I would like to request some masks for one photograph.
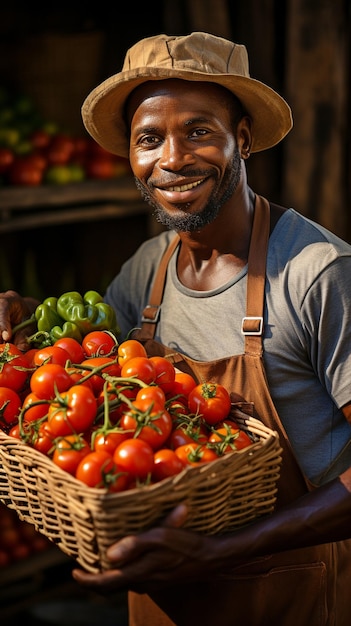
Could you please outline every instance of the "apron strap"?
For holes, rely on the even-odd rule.
[[[247,292],[246,305],[246,317],[243,318],[241,331],[245,336],[245,354],[251,354],[262,355],[263,349],[262,342],[263,330],[263,320],[265,293],[266,263],[269,236],[270,232],[270,206],[268,201],[261,196],[256,195],[253,225],[248,258]]]
[[[256,195],[253,225],[248,260],[247,295],[246,315],[243,319],[241,331],[245,336],[245,353],[262,355],[262,349],[264,297],[266,266],[266,259],[270,227],[270,206],[268,201],[263,197]],[[140,335],[145,339],[153,339],[155,334],[157,322],[159,318],[166,278],[167,269],[169,261],[180,241],[179,235],[175,235],[165,252],[160,262],[151,292],[149,302],[142,312]]]
[[[162,258],[158,267],[151,293],[150,295],[149,304],[144,308],[141,319],[141,336],[146,339],[153,339],[155,334],[157,322],[159,317],[166,279],[166,275],[169,261],[179,243],[180,239],[178,235],[176,235],[171,241]]]

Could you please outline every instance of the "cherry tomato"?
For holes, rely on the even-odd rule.
[[[9,148],[5,147],[0,147],[0,175],[6,173],[9,169],[15,159],[15,152]]]
[[[185,417],[189,414],[189,410],[185,403],[185,399],[183,401],[176,399],[167,399],[166,402],[166,408],[170,414],[174,422]]]
[[[78,364],[82,362],[85,358],[85,354],[83,350],[82,346],[75,338],[71,337],[63,337],[55,341],[54,346],[59,347],[65,349],[69,356],[70,360],[72,364]]]
[[[126,439],[130,438],[130,434],[123,429],[116,430],[105,432],[100,432],[94,433],[93,440],[93,449],[98,452],[99,451],[104,451],[113,454],[115,450],[121,442],[126,440]]]
[[[28,362],[24,354],[12,343],[0,344],[0,386],[10,388],[17,392],[21,391],[24,388],[29,377]]]
[[[234,425],[227,424],[216,429],[213,433],[209,435],[209,442],[218,444],[221,454],[226,454],[233,451],[242,449],[252,445],[252,441],[245,431],[238,428]]]
[[[177,396],[181,396],[178,398],[182,401],[184,400],[187,402],[188,395],[192,389],[196,387],[197,384],[195,379],[189,373],[176,371],[175,375],[175,379],[172,387],[168,394],[169,397]]]
[[[156,482],[168,477],[173,476],[181,472],[184,468],[183,462],[181,460],[173,450],[167,448],[163,448],[156,451],[154,455],[154,467],[152,473],[152,479]]]
[[[125,378],[134,377],[139,379],[149,385],[155,380],[156,376],[156,371],[154,365],[148,357],[137,356],[130,359],[122,365],[121,376]]]
[[[206,427],[202,424],[193,424],[190,422],[188,423],[182,423],[177,426],[173,428],[169,438],[169,445],[171,449],[175,449],[187,443],[206,444],[208,440],[208,433]]]
[[[103,376],[104,372],[110,376],[118,377],[121,373],[121,369],[115,358],[109,357],[92,357],[82,361],[80,365],[84,368],[85,375],[90,374],[89,379],[95,395],[98,396],[103,388],[105,380]],[[95,374],[90,373],[95,368],[99,368]]]
[[[79,364],[76,365],[78,366],[67,367],[65,368],[71,378],[72,384],[81,384],[88,387],[93,390],[93,386],[91,378],[86,378],[86,372],[80,369],[79,368]]]
[[[38,350],[38,348],[32,348],[25,352],[25,357],[28,362],[28,367],[32,369],[36,367],[36,366],[34,363],[34,357]]]
[[[231,408],[231,402],[229,394],[225,387],[217,383],[206,382],[198,385],[189,393],[188,400],[188,405],[190,412],[197,415],[201,415],[205,422],[210,425],[214,425],[227,417]]]
[[[33,358],[34,365],[38,367],[46,363],[51,363],[58,364],[64,367],[70,358],[70,356],[66,349],[56,345],[51,346],[47,346],[43,348],[37,350],[37,351]]]
[[[58,364],[49,363],[40,366],[32,373],[30,380],[30,390],[42,399],[50,399],[54,398],[56,389],[60,393],[67,390],[72,384],[72,380],[69,374],[64,367]]]
[[[91,450],[88,442],[80,434],[71,434],[55,441],[55,449],[52,456],[53,462],[62,469],[71,474],[75,475],[79,463]]]
[[[131,434],[128,436],[134,436],[147,442],[154,451],[162,447],[165,443],[170,435],[172,430],[172,420],[169,414],[165,409],[160,411],[153,411],[143,419],[136,411],[130,411],[123,414],[120,420],[119,426]]]
[[[154,385],[149,385],[149,386],[140,388],[137,393],[135,398],[137,405],[141,410],[146,411],[149,409],[156,411],[164,409],[166,400],[165,394],[161,387]]]
[[[112,455],[106,451],[99,450],[91,452],[82,459],[77,468],[75,474],[76,478],[91,487],[98,488],[105,488],[112,492],[116,492],[123,491],[128,486],[129,476],[126,472],[119,472]]]
[[[122,367],[130,359],[138,356],[147,357],[147,353],[145,347],[139,342],[137,340],[129,339],[121,343],[118,347],[117,353],[118,355],[118,362]]]
[[[17,156],[14,160],[7,173],[9,181],[11,185],[40,186],[43,180],[43,169],[29,159],[22,156]]]
[[[167,358],[160,356],[151,356],[150,359],[154,366],[156,371],[156,375],[155,382],[166,393],[172,390],[175,379],[176,371],[173,365]]]
[[[219,457],[213,449],[206,447],[206,445],[200,445],[194,442],[182,445],[175,449],[175,453],[182,462],[185,467],[188,465],[194,466],[198,466],[200,464],[209,462],[218,459]]]
[[[53,433],[47,420],[43,421],[45,422],[40,423],[37,433],[36,437],[33,438],[32,443],[33,447],[38,451],[46,455],[48,455],[53,451],[55,435]]]
[[[0,427],[4,426],[6,427],[13,424],[17,420],[19,415],[22,402],[20,397],[16,391],[7,387],[0,387]]]
[[[151,446],[147,442],[137,438],[132,438],[124,441],[117,447],[114,453],[113,458],[119,470],[127,472],[134,478],[142,480],[145,480],[152,472],[154,464],[154,452]]]
[[[109,419],[112,424],[117,424],[119,421],[123,413],[129,410],[128,400],[133,401],[135,400],[139,387],[135,385],[131,387],[126,387],[122,385],[118,385],[115,387],[109,387],[109,383],[106,389],[104,388],[97,397],[97,401],[99,407],[105,403],[105,394],[107,396],[109,415]]]
[[[48,420],[50,427],[56,436],[65,436],[74,433],[84,433],[92,426],[97,412],[97,403],[93,391],[87,387],[82,385],[74,385],[62,393],[50,403],[48,414]]]
[[[37,421],[47,415],[49,406],[49,401],[41,399],[34,392],[30,392],[25,398],[22,404],[22,410],[25,409],[23,413],[23,419],[27,422]]]
[[[117,351],[117,341],[115,337],[111,332],[102,330],[103,331],[93,331],[89,333],[83,338],[82,343],[82,348],[86,356],[86,357],[90,357],[112,355]]]

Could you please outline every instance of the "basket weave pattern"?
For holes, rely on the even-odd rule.
[[[243,429],[254,435],[256,440],[250,447],[226,455],[210,463],[185,469],[178,475],[149,486],[110,495],[103,490],[88,487],[54,464],[49,458],[17,439],[10,437],[0,430],[0,502],[15,510],[21,519],[28,522],[87,570],[94,573],[111,566],[104,556],[107,547],[123,536],[146,529],[161,519],[178,504],[185,501],[188,505],[190,512],[185,526],[200,533],[215,534],[239,527],[274,510],[281,460],[281,450],[277,433],[267,428],[255,418],[236,419]]]

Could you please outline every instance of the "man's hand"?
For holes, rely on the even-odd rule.
[[[28,350],[27,336],[35,331],[36,325],[31,326],[27,326],[13,334],[13,328],[20,324],[30,317],[39,303],[33,298],[23,298],[16,291],[11,290],[0,293],[0,334],[3,342],[13,342],[20,350],[24,351]]]
[[[182,582],[193,579],[198,580],[202,575],[198,572],[205,569],[201,565],[207,560],[209,552],[209,546],[214,540],[208,537],[198,535],[181,528],[186,519],[187,509],[185,505],[181,504],[168,515],[161,526],[153,528],[138,535],[127,536],[109,547],[107,551],[107,557],[111,561],[112,569],[96,574],[91,573],[78,569],[72,571],[73,578],[79,583],[98,592],[108,594],[123,590],[131,590],[144,593],[151,593],[153,589],[159,589],[160,585],[172,582]]]

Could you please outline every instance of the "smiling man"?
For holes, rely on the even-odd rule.
[[[196,379],[222,383],[232,395],[252,403],[255,416],[279,433],[283,459],[275,513],[222,536],[200,535],[182,527],[187,515],[185,502],[157,526],[137,535],[126,536],[107,550],[112,569],[95,575],[75,568],[72,575],[81,584],[105,594],[128,589],[130,626],[261,626],[268,624],[283,626],[350,626],[351,616],[349,593],[351,534],[351,246],[317,224],[256,194],[247,183],[245,162],[251,153],[268,149],[283,139],[292,127],[291,111],[285,100],[271,88],[250,77],[245,47],[204,32],[181,36],[158,35],[140,41],[128,51],[123,69],[102,83],[87,97],[82,109],[84,125],[99,144],[117,155],[129,158],[137,186],[166,230],[147,242],[125,263],[106,291],[105,300],[115,308],[122,339],[134,328],[134,337],[144,343],[149,355],[164,355],[181,370],[192,372]],[[30,313],[32,303],[11,291],[0,296],[0,330],[5,341],[12,337],[11,327]],[[23,333],[12,338],[23,346]]]

